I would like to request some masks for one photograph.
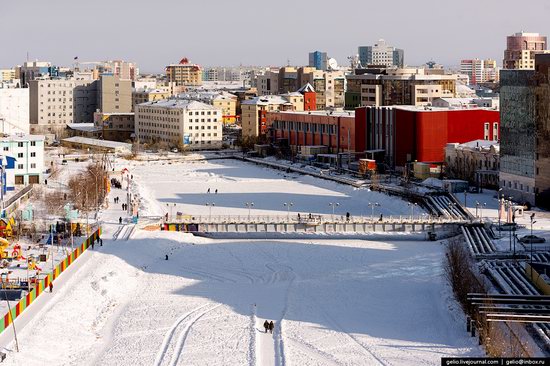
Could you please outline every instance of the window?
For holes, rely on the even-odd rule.
[[[24,165],[22,164],[18,164],[18,169],[24,169]]]
[[[35,169],[36,167],[36,163],[31,163],[31,169]]]
[[[23,147],[23,142],[18,142],[18,147]]]
[[[5,146],[3,147],[3,151],[9,151],[9,147]]]
[[[498,141],[499,139],[499,126],[497,122],[493,122],[493,139],[494,141]]]
[[[18,153],[18,158],[23,158],[23,153]]]
[[[484,140],[489,140],[489,133],[490,125],[487,121],[487,123],[484,123]]]
[[[32,157],[36,157],[36,152],[31,152],[30,155]]]

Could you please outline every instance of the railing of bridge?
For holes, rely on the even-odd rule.
[[[166,221],[172,223],[209,224],[249,224],[308,224],[312,225],[329,224],[462,224],[468,222],[465,220],[439,217],[425,216],[386,216],[380,217],[351,216],[349,217],[337,215],[300,215],[295,214],[291,215],[200,215],[178,216],[168,217]]]

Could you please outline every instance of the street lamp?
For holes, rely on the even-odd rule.
[[[173,214],[172,210],[176,205],[175,203],[171,204],[170,203],[166,203],[166,205],[168,208],[170,212],[170,219],[174,220],[173,219]]]
[[[329,205],[330,206],[332,207],[332,214],[331,219],[334,223],[334,220],[335,208],[339,206],[341,204],[337,203],[334,203],[330,202]]]
[[[211,223],[211,217],[212,209],[215,205],[215,203],[206,203],[206,206],[209,207],[209,220]]]
[[[287,207],[287,221],[290,221],[290,207],[294,206],[293,205],[293,202],[288,202],[290,203],[283,203],[283,206]]]
[[[378,203],[368,203],[368,206],[371,207],[371,219],[373,222],[374,218],[374,211],[375,207],[380,207],[380,204]]]
[[[248,220],[250,221],[251,212],[251,208],[255,205],[254,204],[253,202],[246,202],[245,205],[248,209]]]
[[[408,206],[411,207],[411,221],[413,220],[414,214],[414,207],[418,204],[416,203],[408,203]]]

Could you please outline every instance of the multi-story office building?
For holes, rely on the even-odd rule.
[[[327,62],[328,64],[328,57],[326,52],[316,51],[309,53],[309,66],[312,67],[316,68],[317,70],[326,71],[328,67]]]
[[[210,105],[195,101],[176,99],[170,99],[157,102],[156,101],[144,103],[136,106],[135,120],[136,130],[136,139],[141,142],[166,143],[173,146],[184,147],[191,149],[207,149],[220,148],[222,144],[222,111]]]
[[[16,159],[14,168],[15,180],[16,185],[36,184],[41,183],[44,169],[44,136],[36,135],[15,134],[5,137],[0,137],[0,154],[10,156]]]
[[[134,113],[110,113],[96,112],[94,115],[94,125],[100,133],[100,137],[105,140],[124,142],[132,141],[134,137],[135,127],[135,117]]]
[[[404,50],[396,48],[387,44],[385,40],[381,39],[372,46],[361,46],[358,48],[359,60],[362,66],[366,67],[370,65],[383,66],[389,67],[393,66],[401,68],[404,67]]]
[[[531,33],[519,32],[507,37],[507,47],[504,52],[503,69],[534,69],[535,55],[539,53],[544,53],[547,49],[547,36],[542,36],[538,33]]]
[[[503,194],[519,202],[528,202],[544,208],[550,208],[550,152],[548,141],[550,141],[550,95],[548,91],[550,87],[549,79],[550,55],[546,54],[535,56],[535,70],[503,70],[501,77],[500,102],[502,125],[501,129],[500,172],[500,186],[503,190]]]
[[[219,92],[215,91],[196,91],[194,92],[189,92],[178,95],[179,99],[199,101],[213,106],[218,109],[222,110],[222,122],[225,124],[234,124],[237,120],[237,115],[236,111],[238,99],[236,95],[223,91]]]
[[[350,110],[360,106],[377,106],[410,105],[419,106],[428,105],[436,98],[456,96],[456,85],[457,75],[439,75],[427,74],[425,69],[408,68],[404,69],[386,69],[358,75],[347,75],[347,89],[345,93],[345,107]]]
[[[142,103],[153,101],[157,101],[169,98],[170,96],[170,91],[153,88],[154,89],[145,88],[143,89],[135,89],[132,93],[132,110],[135,110],[135,106]]]
[[[50,80],[33,80],[29,82],[29,112],[30,132],[33,134],[40,134],[47,135],[51,137],[59,137],[63,135],[68,123],[93,122],[93,114],[97,105],[97,94],[94,82],[87,80],[61,79],[52,79]]]
[[[74,66],[75,70],[75,73],[90,73],[93,80],[98,80],[102,74],[109,74],[117,77],[123,80],[129,80],[136,81],[139,77],[139,69],[136,63],[120,60],[109,60],[111,61],[93,62],[89,63],[85,62],[81,63],[77,61]]]
[[[176,87],[198,86],[202,85],[202,71],[200,66],[195,64],[191,64],[187,58],[183,58],[179,64],[171,64],[166,67],[166,74],[168,82],[173,84]]]
[[[97,82],[97,108],[104,113],[133,113],[132,102],[132,81],[129,79],[123,80],[116,76],[103,74]]]

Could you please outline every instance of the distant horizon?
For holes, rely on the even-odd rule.
[[[43,3],[36,0],[24,2],[8,2],[2,5],[0,16],[0,33],[12,35],[3,39],[3,51],[0,55],[0,68],[10,68],[24,63],[28,51],[30,60],[45,60],[61,66],[71,66],[75,56],[86,61],[120,59],[137,63],[142,73],[162,73],[166,65],[177,62],[184,57],[202,66],[213,65],[236,67],[241,64],[263,66],[308,65],[308,53],[317,50],[326,52],[341,65],[349,65],[347,57],[356,54],[359,46],[371,45],[383,37],[391,46],[405,50],[405,65],[420,66],[432,60],[449,68],[457,67],[462,59],[494,59],[501,67],[507,36],[522,31],[550,35],[550,25],[545,17],[550,11],[550,3],[542,0],[533,0],[529,7],[538,11],[518,12],[516,7],[503,6],[500,0],[464,0],[460,7],[438,6],[429,1],[388,0],[384,6],[373,11],[368,3],[357,3],[351,0],[341,0],[337,7],[325,0],[279,1],[276,9],[285,9],[284,13],[250,0],[214,3],[174,3],[168,0],[157,0],[153,9],[150,2],[145,0],[121,1],[95,0],[93,8],[109,10],[83,12],[82,6],[73,0],[58,0],[54,9],[46,14],[30,10],[39,8]],[[155,9],[164,11],[169,7],[170,14],[179,14],[181,21],[160,21],[154,15],[149,23],[143,14],[154,14]]]

